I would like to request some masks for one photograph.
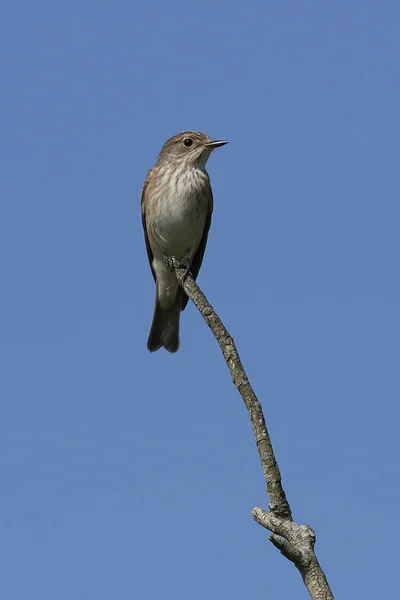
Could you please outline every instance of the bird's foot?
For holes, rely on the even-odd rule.
[[[163,254],[163,258],[170,273],[175,274],[174,263],[174,259],[175,261],[179,260],[175,257],[172,257],[165,254]]]
[[[188,274],[192,275],[191,274],[190,269],[190,264],[187,264],[184,271],[182,275],[182,281],[184,282],[186,279]]]
[[[175,274],[174,265],[174,257],[172,256],[168,256],[168,254],[163,254],[163,258],[167,267],[168,271],[173,274],[174,272]]]
[[[181,267],[185,267],[185,269],[181,276],[182,283],[184,282],[187,276],[190,272],[190,260],[189,255],[187,258],[185,262],[186,263],[182,263],[175,257],[164,254],[163,257],[164,260],[170,273],[175,274],[176,274],[175,269],[174,261],[178,262]]]
[[[187,276],[190,272],[191,262],[191,254],[189,249],[186,258],[185,266],[185,270],[182,276],[182,279],[183,283],[185,281]]]

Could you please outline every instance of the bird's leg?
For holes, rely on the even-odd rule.
[[[185,270],[182,277],[182,281],[184,282],[187,276],[190,272],[191,262],[191,252],[189,248],[186,255],[185,268]]]
[[[170,273],[175,274],[174,261],[177,261],[180,265],[185,266],[184,274],[183,272],[182,277],[182,282],[184,282],[187,276],[190,272],[191,262],[191,256],[190,249],[188,249],[185,262],[181,263],[181,261],[175,257],[166,255],[168,254],[163,254],[163,258],[165,262]]]
[[[172,257],[165,254],[163,254],[163,258],[170,273],[175,274],[174,264],[173,261],[175,260],[179,260],[175,257]]]

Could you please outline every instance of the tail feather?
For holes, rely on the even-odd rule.
[[[167,310],[163,310],[159,304],[157,294],[155,305],[153,320],[147,344],[147,348],[151,353],[163,347],[168,351],[172,353],[176,352],[179,347],[179,334],[180,316],[182,301],[182,294],[179,288],[175,300],[171,308]]]

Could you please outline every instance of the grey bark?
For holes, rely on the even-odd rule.
[[[250,384],[242,364],[234,341],[190,274],[185,275],[186,268],[173,258],[167,261],[178,281],[200,312],[219,344],[233,381],[241,396],[248,411],[251,424],[259,455],[269,498],[269,512],[264,511],[260,506],[252,510],[254,520],[271,532],[270,540],[276,548],[298,568],[308,592],[313,600],[335,600],[324,573],[319,564],[314,549],[316,535],[309,525],[298,525],[293,521],[291,509],[282,485],[280,471],[273,450],[262,408]]]

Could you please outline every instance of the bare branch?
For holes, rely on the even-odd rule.
[[[274,453],[261,406],[248,380],[233,339],[230,335],[196,283],[183,265],[173,258],[168,260],[169,266],[173,270],[178,281],[198,309],[213,333],[220,346],[233,381],[239,392],[247,408],[263,471],[269,498],[269,512],[265,511],[259,507],[253,508],[253,516],[256,522],[273,533],[269,539],[276,548],[298,568],[312,600],[335,600],[314,552],[315,532],[307,525],[298,525],[293,521],[291,509],[282,486],[280,471]]]

